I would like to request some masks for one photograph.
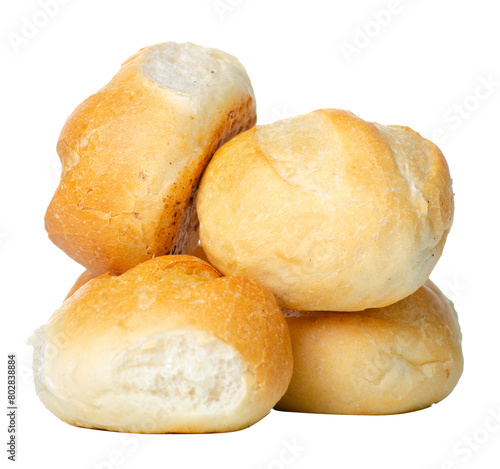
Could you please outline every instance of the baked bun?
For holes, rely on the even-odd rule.
[[[37,330],[29,341],[35,348],[33,361],[36,390],[44,405],[59,418],[73,425],[124,432],[155,433],[175,432],[192,433],[233,431],[247,427],[265,416],[284,393],[290,380],[293,366],[290,338],[285,320],[271,292],[266,288],[250,280],[234,277],[223,277],[211,266],[195,257],[174,255],[158,257],[141,264],[119,276],[104,274],[88,282],[63,303],[46,325]]]
[[[85,270],[77,279],[69,291],[65,299],[67,299],[71,296],[79,289],[89,281],[98,276],[100,274],[97,274],[91,271],[87,270]]]
[[[74,284],[69,291],[65,299],[69,298],[76,291],[89,281],[99,275],[94,272],[87,270],[85,270],[77,279]],[[198,245],[191,254],[191,255],[196,257],[206,262],[209,262],[201,246],[202,245]]]
[[[79,105],[68,119],[58,141],[57,150],[62,162],[61,180],[45,216],[46,229],[51,240],[76,261],[95,273],[121,273],[147,259],[167,253],[190,253],[198,243],[197,221],[193,200],[203,170],[218,146],[255,124],[256,114],[254,95],[247,73],[237,59],[219,50],[204,48],[190,43],[180,44],[170,42],[145,48],[127,60],[117,74],[106,86]]]
[[[461,376],[463,368],[463,359],[461,347],[461,334],[456,313],[451,303],[431,281],[427,281],[417,292],[395,304],[381,309],[371,309],[355,313],[309,312],[284,311],[291,335],[294,360],[294,372],[289,388],[276,407],[282,410],[305,412],[347,414],[389,414],[407,412],[424,408],[445,398],[453,389]]]
[[[202,245],[198,245],[194,251],[192,253],[193,256],[197,257],[202,260],[209,263],[209,261],[206,255],[206,254],[201,246]]]
[[[425,282],[441,254],[453,218],[453,194],[446,160],[435,145],[407,127],[381,125],[365,121],[346,111],[327,109],[254,128],[239,135],[219,149],[204,173],[197,198],[201,243],[210,262],[224,274],[251,278],[269,287],[283,307],[300,310],[355,311],[392,304],[413,293]]]

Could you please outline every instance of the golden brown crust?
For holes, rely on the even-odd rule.
[[[89,281],[98,276],[100,274],[97,274],[88,270],[85,270],[77,279],[65,298],[65,300],[72,296],[75,292]]]
[[[46,213],[45,222],[50,239],[80,264],[97,273],[109,272],[120,273],[152,257],[169,253],[189,253],[196,247],[198,240],[196,211],[193,202],[201,174],[216,148],[238,133],[254,125],[256,118],[254,97],[250,82],[243,68],[235,58],[221,52],[192,45],[167,43],[145,48],[126,61],[116,75],[108,84],[77,107],[68,119],[61,133],[57,146],[63,169],[60,183]],[[171,76],[171,89],[151,79],[147,67],[155,64],[164,48],[169,52],[196,58],[200,53],[206,61],[209,84],[205,87],[192,86],[184,92]],[[188,84],[189,72],[181,73]]]
[[[44,404],[61,419],[73,424],[122,431],[142,431],[137,422],[117,425],[112,409],[100,409],[100,417],[93,416],[92,406],[104,399],[108,377],[114,371],[110,364],[115,362],[124,349],[152,337],[174,331],[200,331],[211,335],[236,351],[245,365],[246,395],[236,413],[207,421],[193,419],[188,422],[168,418],[158,421],[147,432],[187,432],[230,431],[246,427],[263,417],[284,393],[291,377],[292,361],[290,338],[284,318],[273,296],[268,289],[250,280],[233,277],[223,277],[215,268],[195,257],[174,255],[159,257],[145,262],[119,276],[104,274],[90,281],[67,299],[33,341],[36,348],[34,360],[37,390]],[[126,396],[126,390],[114,389],[117,399]],[[56,353],[46,354],[52,344],[58,345]],[[69,403],[64,400],[69,393],[72,397]],[[71,370],[79,369],[75,376]]]
[[[88,270],[85,270],[77,279],[74,284],[69,291],[65,299],[69,298],[75,292],[89,281],[96,277],[101,275]],[[202,245],[198,245],[191,254],[191,255],[200,259],[208,263],[209,263],[208,259],[201,246]]]
[[[462,374],[463,364],[461,345],[461,334],[456,314],[451,303],[431,281],[427,281],[417,292],[395,304],[384,308],[367,310],[356,313],[284,311],[291,335],[294,358],[294,373],[287,392],[277,405],[277,409],[305,412],[351,414],[386,414],[406,412],[421,409],[445,398],[454,388]]]
[[[453,217],[453,197],[449,172],[444,157],[436,146],[408,128],[369,123],[346,111],[326,109],[263,126],[257,126],[237,136],[218,150],[204,173],[197,198],[201,243],[209,261],[224,274],[246,276],[270,287],[282,307],[303,310],[354,311],[389,305],[413,293],[425,282],[441,254]]]
[[[191,255],[192,255],[208,263],[210,263],[206,255],[206,254],[201,246],[202,245],[198,245]]]

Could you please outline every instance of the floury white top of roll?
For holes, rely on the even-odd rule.
[[[250,80],[244,68],[236,58],[217,49],[206,48],[189,43],[180,44],[170,42],[144,48],[127,60],[109,83],[78,106],[65,123],[56,147],[62,163],[61,181],[47,210],[45,222],[50,239],[76,261],[95,273],[121,273],[150,258],[168,253],[173,254],[190,253],[198,243],[197,219],[193,201],[202,172],[217,148],[236,134],[253,126],[256,120],[255,100]]]
[[[271,292],[266,288],[250,280],[234,277],[224,277],[206,262],[191,256],[162,256],[141,264],[119,276],[104,274],[87,282],[69,297],[46,324],[37,330],[29,341],[35,347],[33,362],[36,390],[44,405],[58,417],[72,425],[126,432],[153,433],[194,433],[232,431],[244,428],[263,418],[285,392],[292,375],[292,353],[289,333],[283,316]]]
[[[270,288],[284,307],[299,310],[353,311],[389,305],[413,293],[425,282],[440,256],[453,220],[453,196],[450,176],[444,156],[434,144],[407,127],[383,125],[367,122],[347,111],[324,109],[263,126],[257,126],[237,136],[218,150],[204,173],[197,198],[201,243],[209,261],[225,275],[239,275],[254,279]]]

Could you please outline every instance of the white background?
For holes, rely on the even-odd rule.
[[[54,468],[216,468],[220,469],[305,468],[500,468],[500,340],[498,223],[500,67],[500,12],[495,1],[426,0],[300,1],[271,0],[127,1],[67,0],[45,20],[40,0],[3,1],[1,20],[1,63],[0,274],[2,326],[2,377],[7,373],[6,353],[17,352],[19,363],[18,467],[33,468],[45,463]],[[256,93],[259,124],[325,107],[343,108],[378,123],[407,125],[437,142],[447,158],[454,182],[456,217],[445,251],[431,277],[456,304],[464,336],[465,373],[454,392],[442,402],[424,411],[394,416],[366,417],[281,413],[275,411],[249,429],[229,434],[191,435],[131,435],[74,428],[56,419],[39,401],[34,391],[31,369],[31,349],[24,343],[33,330],[49,318],[83,269],[50,243],[43,228],[43,215],[58,182],[59,168],[55,147],[60,129],[75,106],[110,80],[123,61],[141,47],[171,40],[219,48],[238,57],[249,72]],[[7,441],[7,418],[3,418],[1,442]],[[3,447],[1,467],[8,462]],[[0,403],[6,407],[6,392]],[[27,22],[38,22],[34,30]]]

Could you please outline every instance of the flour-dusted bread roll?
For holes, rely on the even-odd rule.
[[[371,309],[354,313],[284,311],[291,335],[294,360],[294,373],[287,392],[277,405],[277,409],[302,412],[350,414],[389,414],[406,412],[424,408],[445,398],[455,387],[462,373],[463,361],[461,346],[461,334],[456,313],[451,303],[431,281],[427,281],[417,292],[395,304],[381,309]]]
[[[239,275],[254,279],[271,288],[281,305],[290,309],[353,311],[389,305],[413,293],[425,282],[441,254],[453,218],[453,196],[447,163],[438,147],[407,127],[381,125],[365,121],[346,111],[329,109],[317,111],[264,126],[258,126],[238,136],[219,149],[204,173],[197,198],[201,243],[209,261],[225,275]]]
[[[242,65],[233,57],[223,52],[194,45],[169,42],[145,48],[127,60],[117,74],[106,86],[79,105],[66,122],[56,147],[62,163],[61,181],[46,213],[45,222],[50,239],[75,260],[96,273],[121,273],[149,258],[168,253],[189,253],[198,243],[197,220],[193,200],[202,172],[217,147],[238,133],[254,125],[256,118],[255,101],[250,81]]]
[[[33,361],[36,390],[44,405],[59,418],[73,425],[126,432],[153,433],[176,432],[188,433],[233,431],[247,427],[265,416],[285,392],[291,378],[293,365],[290,337],[285,320],[271,292],[266,288],[250,280],[234,277],[223,277],[212,267],[194,256],[161,256],[145,262],[119,276],[104,274],[88,282],[63,303],[46,325],[37,330],[29,341],[35,348]]]

